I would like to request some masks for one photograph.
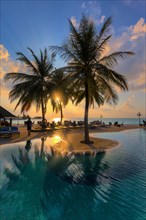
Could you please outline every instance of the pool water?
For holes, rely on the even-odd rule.
[[[111,149],[105,152],[89,155],[63,155],[55,151],[53,147],[50,139],[33,140],[29,142],[23,142],[15,144],[1,145],[1,178],[0,182],[1,186],[0,199],[0,219],[3,220],[142,220],[146,219],[146,161],[145,157],[146,135],[146,130],[142,129],[135,129],[122,132],[95,134],[91,135],[109,139],[117,140],[120,142],[120,146]]]

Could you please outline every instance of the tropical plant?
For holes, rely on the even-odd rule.
[[[69,89],[70,83],[70,78],[67,77],[63,71],[56,70],[53,74],[52,76],[52,80],[54,84],[54,88],[52,90],[50,94],[51,102],[53,109],[56,113],[60,112],[60,121],[62,125],[63,117],[63,107],[64,107],[68,104],[70,97],[71,99],[71,94]]]
[[[115,52],[103,57],[103,54],[110,39],[112,35],[110,33],[110,27],[112,20],[110,16],[104,23],[98,34],[95,24],[92,20],[83,15],[79,27],[77,29],[69,19],[70,27],[70,33],[69,37],[65,43],[61,46],[51,46],[50,50],[55,52],[59,54],[64,61],[68,62],[68,65],[62,68],[64,71],[68,72],[74,81],[73,85],[74,95],[74,100],[76,104],[78,104],[85,99],[84,125],[85,125],[85,138],[84,143],[91,143],[89,138],[88,121],[88,117],[89,107],[95,103],[100,106],[107,102],[111,104],[117,104],[118,98],[117,93],[113,86],[115,86],[119,88],[124,91],[128,90],[126,78],[122,75],[113,70],[114,65],[118,63],[119,58],[123,59],[134,54],[135,53],[127,51],[125,52]]]
[[[33,61],[29,60],[23,53],[19,52],[15,53],[18,55],[17,61],[18,60],[23,63],[27,66],[27,72],[25,73],[17,72],[7,73],[5,76],[5,80],[9,80],[9,79],[13,80],[13,87],[9,95],[9,97],[12,103],[15,99],[19,99],[16,105],[15,110],[20,104],[21,106],[21,113],[25,112],[23,111],[28,111],[32,105],[32,104],[36,104],[36,109],[39,110],[41,106],[42,116],[42,121],[45,121],[46,107],[48,99],[48,95],[53,85],[52,81],[51,80],[51,75],[54,70],[53,63],[55,56],[52,52],[50,59],[48,55],[46,47],[43,53],[41,49],[40,51],[40,57],[38,57],[29,47],[28,49],[33,57]]]

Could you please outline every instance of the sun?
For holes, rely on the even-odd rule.
[[[56,123],[60,121],[61,120],[60,117],[56,117],[58,118],[53,118],[53,121]]]

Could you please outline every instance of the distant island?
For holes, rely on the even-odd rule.
[[[36,119],[42,119],[42,117],[41,116],[31,117],[28,115],[26,116],[19,117],[18,116],[19,120],[24,120],[29,118]]]
[[[36,117],[31,118],[33,119],[42,119],[42,117],[40,116],[36,116]]]

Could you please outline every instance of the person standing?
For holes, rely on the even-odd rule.
[[[32,134],[29,132],[31,132],[31,128],[33,123],[32,122],[30,118],[26,121],[26,122],[28,134],[28,135]]]

